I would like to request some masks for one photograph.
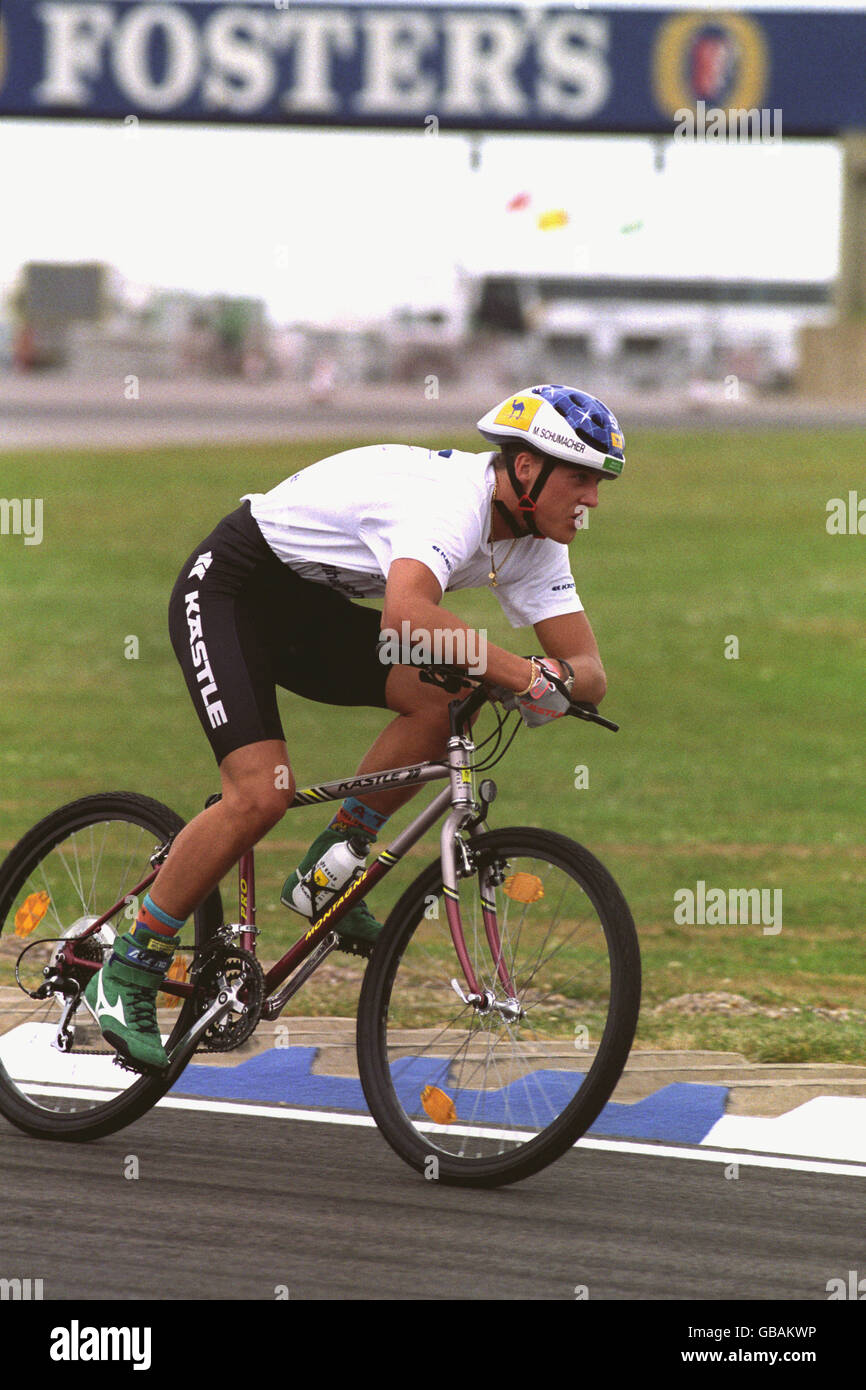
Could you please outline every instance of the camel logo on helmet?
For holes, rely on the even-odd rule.
[[[544,403],[539,399],[532,399],[522,395],[516,395],[503,402],[497,409],[494,424],[501,425],[527,432],[534,417]]]

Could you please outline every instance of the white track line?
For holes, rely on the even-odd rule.
[[[622,1153],[637,1154],[728,1164],[735,1163],[739,1165],[783,1169],[787,1170],[866,1177],[866,1165],[839,1161],[803,1159],[781,1155],[682,1147],[650,1143],[642,1144],[629,1141],[584,1139],[575,1146]]]
[[[651,1143],[588,1138],[584,1137],[574,1147],[615,1153],[680,1159],[728,1165],[732,1163],[746,1166],[866,1178],[866,1165],[822,1160],[811,1160],[780,1155],[684,1147]],[[377,1127],[372,1117],[283,1107],[167,1097],[158,1102],[158,1107],[262,1118],[302,1121],[371,1128]]]

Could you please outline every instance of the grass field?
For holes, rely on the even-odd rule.
[[[614,872],[632,906],[642,940],[646,984],[638,1045],[739,1049],[757,1060],[863,1060],[866,995],[863,693],[866,664],[863,537],[827,534],[826,503],[862,482],[863,437],[856,432],[754,434],[631,432],[626,476],[603,491],[601,506],[571,547],[577,586],[598,637],[610,684],[604,711],[623,726],[618,735],[570,721],[521,735],[494,775],[501,789],[492,824],[546,824],[588,844]],[[182,559],[246,491],[261,491],[335,447],[331,442],[116,453],[0,456],[0,498],[42,497],[45,538],[33,547],[14,534],[0,535],[3,617],[0,632],[0,847],[4,852],[40,815],[76,795],[119,787],[145,791],[190,817],[219,783],[168,641],[165,606]],[[286,693],[280,703],[299,786],[351,771],[381,726],[382,713],[318,707]],[[277,885],[326,818],[312,808],[289,816],[261,846],[258,897],[267,957],[290,937]],[[677,924],[674,894],[701,881],[709,888],[781,890],[783,926]],[[524,653],[536,647],[533,633],[510,630],[490,590],[448,596],[448,605],[496,642]],[[304,1012],[344,1007],[359,967],[347,960],[301,996]],[[436,853],[430,836],[412,859],[412,872]],[[374,910],[388,908],[391,880],[370,898]],[[424,443],[479,448],[469,435]],[[577,767],[588,768],[588,787],[575,787]],[[138,658],[126,658],[130,637],[138,638]]]

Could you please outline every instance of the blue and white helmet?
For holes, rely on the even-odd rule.
[[[621,474],[625,462],[624,436],[614,415],[599,399],[580,390],[560,385],[537,385],[517,392],[493,408],[479,420],[477,427],[486,440],[499,445],[512,440],[523,441],[528,448],[555,462],[563,462],[598,472],[602,477],[615,478]]]

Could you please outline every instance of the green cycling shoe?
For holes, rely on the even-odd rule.
[[[353,875],[361,870],[373,840],[355,830],[328,826],[314,841],[297,868],[286,880],[281,895],[281,902],[287,907],[315,921],[340,891],[335,885],[341,882],[344,887]],[[372,915],[364,901],[360,901],[334,927],[342,949],[365,955],[381,934],[382,926]]]
[[[126,949],[137,946],[130,934],[115,940],[113,954],[89,982],[85,992],[85,1001],[100,1027],[101,1035],[133,1072],[163,1072],[168,1065],[168,1056],[158,1029],[156,1010],[156,997],[164,972],[157,973],[132,964],[126,955]]]

